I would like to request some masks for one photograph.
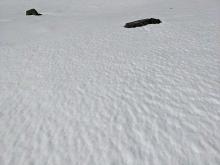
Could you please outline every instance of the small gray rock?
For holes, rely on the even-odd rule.
[[[131,22],[127,23],[126,23],[124,27],[127,28],[132,28],[144,26],[150,24],[160,24],[161,22],[159,19],[151,18],[147,19],[144,19]]]
[[[39,13],[35,10],[37,9],[29,9],[31,10],[27,10],[26,13],[27,16],[32,15],[39,16],[43,15]]]

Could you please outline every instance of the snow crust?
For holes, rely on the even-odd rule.
[[[196,0],[192,1],[158,0],[105,0],[77,1],[65,0],[59,1],[45,0],[0,0],[0,165],[220,165],[220,159],[220,39],[220,2],[216,0]],[[161,19],[162,24],[132,29],[123,29],[124,23],[140,19],[153,17]],[[25,16],[25,10],[35,8],[44,15],[40,17]]]

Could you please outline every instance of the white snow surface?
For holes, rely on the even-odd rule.
[[[220,165],[220,13],[220,0],[213,0],[108,0],[64,0],[60,1],[44,0],[0,0],[0,165]],[[135,20],[152,17],[161,19],[161,24],[129,29],[123,27],[125,23]],[[35,7],[43,16],[25,16],[25,11]]]

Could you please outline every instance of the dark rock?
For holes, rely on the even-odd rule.
[[[158,19],[151,18],[149,19],[145,19],[139,20],[132,22],[126,23],[124,27],[127,28],[132,28],[144,26],[150,24],[159,24],[162,22]]]
[[[27,10],[26,13],[27,17],[29,15],[33,15],[38,16],[43,15],[39,13],[34,9],[29,9],[31,10]]]

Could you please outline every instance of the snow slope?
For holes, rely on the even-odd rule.
[[[187,0],[183,1],[167,0],[110,0],[75,1],[67,0],[58,1],[28,0],[0,0],[0,165],[167,165],[220,165],[220,48],[219,42],[220,32],[220,2],[216,0]],[[126,29],[122,26],[127,22],[150,17],[162,19],[162,24],[132,29]],[[35,8],[44,15],[40,17],[25,17],[25,10]]]

